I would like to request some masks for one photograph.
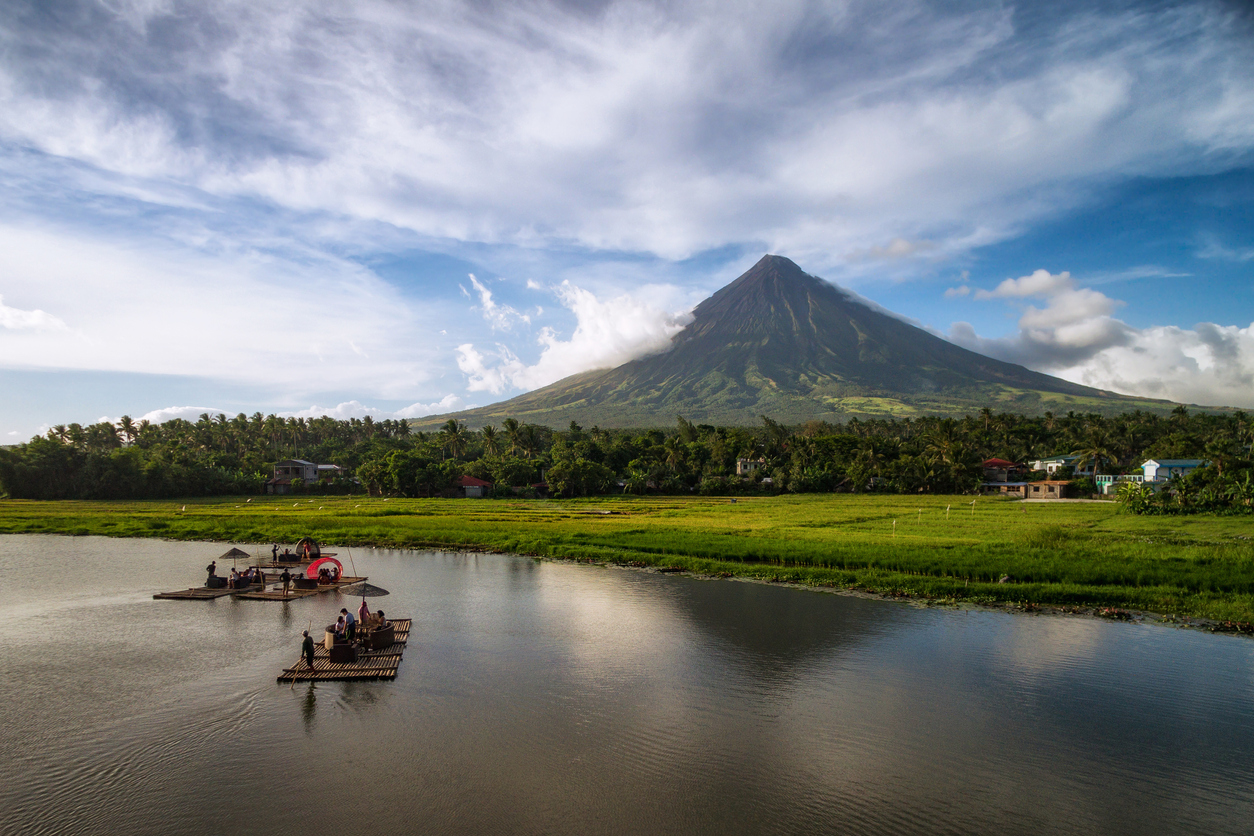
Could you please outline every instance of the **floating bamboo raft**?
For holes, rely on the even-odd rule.
[[[307,668],[303,656],[295,666],[285,669],[277,678],[278,682],[332,681],[393,679],[397,674],[412,624],[412,619],[388,619],[396,632],[393,646],[377,651],[359,650],[358,661],[350,663],[330,663],[329,653],[321,643],[315,646],[314,667],[312,671]]]
[[[199,587],[183,590],[154,594],[153,599],[198,600],[211,600],[243,592],[243,590],[224,588],[215,588]]]
[[[239,591],[236,597],[241,599],[275,601],[292,600],[319,594],[361,583],[367,580],[366,576],[357,577],[346,576],[336,583],[320,585],[315,588],[307,589],[300,589],[290,588],[288,594],[284,596],[281,584],[264,590],[249,590]]]

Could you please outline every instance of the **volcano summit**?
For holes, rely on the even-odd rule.
[[[851,417],[973,414],[983,407],[1026,414],[1071,410],[1110,413],[1142,409],[1165,413],[1174,403],[1129,397],[1076,384],[969,351],[866,304],[832,284],[804,272],[788,258],[768,254],[744,274],[695,307],[693,321],[674,338],[668,351],[634,360],[615,368],[584,372],[506,401],[460,413],[423,419],[421,425],[434,425],[454,416],[476,427],[506,418],[558,427],[571,421],[613,427],[665,426],[679,414],[693,422],[729,425],[756,424],[762,414],[791,425],[811,420],[846,420]]]

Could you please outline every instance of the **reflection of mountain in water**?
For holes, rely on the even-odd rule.
[[[673,593],[676,610],[701,631],[738,651],[736,655],[760,674],[791,675],[821,659],[825,659],[910,622],[913,610],[883,602],[745,582],[716,582],[677,578]]]

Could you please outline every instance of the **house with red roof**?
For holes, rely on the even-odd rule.
[[[464,475],[459,478],[458,486],[462,489],[464,497],[469,498],[483,498],[492,487],[492,483],[472,476]]]
[[[980,493],[989,494],[1011,495],[1025,498],[1027,493],[1026,469],[1024,465],[998,458],[989,458],[982,463],[984,479],[980,486]]]

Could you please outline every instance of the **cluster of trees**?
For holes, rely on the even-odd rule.
[[[1227,461],[1227,468],[1221,459],[1188,475],[1172,479],[1167,485],[1156,491],[1151,486],[1128,481],[1119,487],[1118,498],[1133,513],[1151,515],[1171,515],[1205,513],[1228,514],[1254,514],[1254,469],[1246,458]]]
[[[1072,452],[1104,474],[1132,472],[1147,458],[1206,458],[1214,464],[1194,481],[1249,479],[1254,420],[1244,412],[1191,414],[1182,406],[1168,417],[1139,412],[1110,417],[1093,414],[1023,416],[986,411],[959,419],[935,417],[814,422],[790,428],[765,417],[757,427],[717,427],[679,419],[672,428],[643,430],[586,429],[572,422],[564,431],[510,419],[475,431],[452,419],[435,432],[415,432],[403,421],[284,419],[273,416],[201,416],[198,422],[172,421],[159,425],[129,422],[53,428],[46,436],[0,452],[0,486],[13,497],[146,497],[260,492],[277,459],[296,458],[342,465],[371,493],[410,496],[449,494],[463,474],[493,482],[498,493],[529,495],[543,482],[554,495],[585,495],[617,492],[731,494],[749,492],[862,491],[956,493],[974,491],[982,477],[981,462],[993,457],[1022,462]],[[756,465],[750,478],[736,476],[738,459]]]
[[[248,494],[260,493],[279,459],[298,457],[355,464],[376,439],[401,442],[410,435],[407,421],[390,421],[281,418],[256,413],[252,416],[201,415],[195,423],[180,418],[159,424],[123,417],[116,423],[102,422],[84,427],[78,424],[58,425],[28,443],[0,450],[0,490],[15,498],[49,499],[72,498],[115,499]]]

